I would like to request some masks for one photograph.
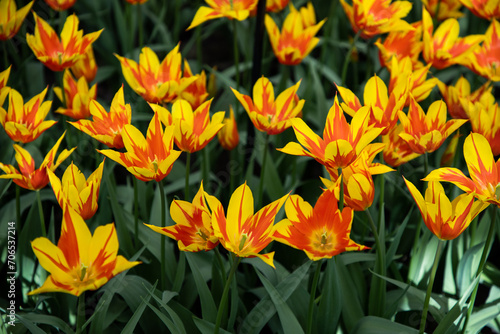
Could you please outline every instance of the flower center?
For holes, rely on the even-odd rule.
[[[197,232],[195,233],[198,235],[205,241],[208,241],[209,237],[209,234],[206,228],[202,227],[204,228],[199,228]]]
[[[246,240],[247,240],[248,236],[246,233],[243,233],[240,240],[239,247],[239,251],[240,251],[244,248]]]

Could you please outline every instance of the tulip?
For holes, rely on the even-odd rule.
[[[230,105],[230,114],[229,118],[224,118],[223,122],[224,126],[220,129],[218,133],[217,132],[219,142],[222,147],[227,150],[232,150],[238,146],[239,140],[239,135],[233,109]]]
[[[198,9],[190,25],[187,29],[187,31],[209,20],[226,17],[232,20],[233,19],[240,21],[247,19],[252,11],[257,7],[258,0],[220,0],[216,1],[212,0],[204,0],[211,7],[202,6]]]
[[[76,2],[76,0],[45,0],[46,3],[54,10],[59,11],[63,11],[72,7]]]
[[[29,2],[27,5],[18,10],[16,4],[15,0],[0,0],[0,40],[5,41],[10,39],[16,35],[32,6],[34,1]]]
[[[65,70],[63,78],[64,93],[62,87],[54,87],[54,92],[61,101],[65,103],[66,107],[60,107],[54,112],[62,114],[77,120],[90,117],[90,105],[91,101],[96,99],[97,95],[97,87],[95,83],[90,89],[85,77],[81,77],[76,81],[69,70]]]

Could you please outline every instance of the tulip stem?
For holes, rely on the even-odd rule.
[[[340,184],[340,190],[338,206],[338,207],[341,213],[342,212],[344,207],[344,185],[342,172],[342,168],[338,168],[338,177],[341,179]]]
[[[40,220],[42,232],[42,236],[45,237],[46,237],[46,229],[44,215],[43,210],[40,193],[40,190],[36,190],[36,193],[39,211]]]
[[[375,240],[376,248],[377,246],[376,253],[377,259],[374,270],[378,274],[382,276],[386,276],[385,248],[385,244],[380,240],[380,235],[368,208],[365,211]],[[386,296],[385,297],[386,285],[385,280],[377,276],[373,276],[372,281],[372,288],[374,299],[379,302],[375,305],[375,309],[371,308],[370,312],[371,311],[377,316],[381,316],[383,315]]]
[[[308,315],[307,322],[307,327],[306,332],[307,334],[311,334],[312,330],[314,303],[316,295],[317,284],[318,284],[320,273],[321,271],[322,259],[321,259],[317,261],[316,268],[313,279],[311,289],[309,303]]]
[[[78,296],[77,307],[76,330],[76,334],[78,334],[82,333],[82,329],[85,322],[85,292],[83,292]]]
[[[219,249],[218,251],[218,247],[215,247],[214,249],[216,258],[221,270],[221,275],[223,282],[221,283],[225,284],[227,279],[226,277],[226,273],[224,263],[221,255]]]
[[[240,86],[240,82],[239,61],[239,52],[238,43],[237,28],[237,24],[236,20],[232,20],[233,26],[233,47],[235,66],[235,70],[236,86],[236,90],[239,91]]]
[[[165,247],[166,242],[165,235],[161,234],[161,269],[161,287],[164,291],[166,286],[165,281],[166,268],[165,265]],[[163,183],[160,181],[158,181],[159,188],[160,192],[161,212],[161,227],[165,227],[166,226],[165,215],[165,200],[165,195]]]
[[[266,164],[268,147],[269,139],[270,135],[266,133],[265,138],[265,142],[263,148],[263,156],[261,168],[260,178],[259,182],[258,197],[257,207],[259,208],[262,206],[263,200],[263,188],[265,169]]]
[[[144,39],[143,36],[144,35],[143,30],[143,20],[142,5],[139,4],[137,10],[137,14],[138,34],[138,40],[139,48],[142,48],[144,42],[143,39]]]
[[[264,21],[266,5],[266,0],[259,0],[257,6],[256,24],[255,28],[254,41],[253,57],[252,66],[252,85],[257,81],[262,74],[261,72],[262,64],[263,43],[264,29],[265,31]]]
[[[493,238],[495,234],[496,220],[498,206],[493,204],[490,226],[484,248],[481,257],[478,269],[475,277],[480,276],[484,268],[491,249]],[[476,296],[478,291],[479,281],[478,281],[473,291],[470,299],[469,306],[465,320],[463,329],[462,333],[465,333],[468,325],[469,320],[473,310]]]
[[[433,286],[436,273],[439,262],[439,260],[444,244],[443,240],[439,239],[437,248],[433,265],[431,271],[425,299],[424,304],[419,333],[423,334],[425,330],[426,320],[429,307],[429,304]]]
[[[342,86],[344,86],[346,85],[346,81],[347,71],[350,61],[352,52],[354,50],[355,46],[356,43],[360,36],[361,32],[361,30],[358,30],[358,31],[354,37],[350,48],[345,58],[342,70]]]
[[[214,334],[218,334],[222,320],[223,314],[227,305],[228,295],[232,280],[235,275],[236,270],[242,258],[236,256],[232,253],[233,261],[230,272],[227,278],[219,306],[215,325]]]
[[[21,187],[17,185],[16,186],[16,221],[19,225],[21,223],[21,219],[20,202],[20,193]]]
[[[136,177],[132,177],[133,181],[134,191],[134,227],[135,243],[137,248],[139,244],[139,240],[138,221],[138,206],[139,208],[138,201],[138,186]]]
[[[189,201],[189,183],[190,171],[191,157],[191,153],[189,152],[187,152],[186,162],[185,169],[185,180],[184,199],[185,201]]]

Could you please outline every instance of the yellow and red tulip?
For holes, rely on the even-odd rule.
[[[222,147],[227,150],[232,150],[238,146],[239,142],[239,135],[237,125],[235,118],[234,113],[232,106],[230,106],[230,113],[229,118],[224,118],[223,122],[224,126],[220,129],[218,133],[217,132],[219,142]]]
[[[93,48],[89,47],[82,57],[70,68],[74,76],[78,79],[84,76],[88,83],[91,83],[94,79],[97,73],[97,66],[94,55]]]
[[[324,23],[325,19],[316,24],[316,18],[312,4],[309,3],[307,9],[296,10],[294,6],[290,3],[290,12],[284,20],[281,31],[271,17],[267,13],[265,19],[265,24],[274,53],[280,63],[287,65],[297,65],[312,51],[320,39],[315,36]]]
[[[279,150],[287,154],[312,157],[317,161],[329,168],[345,168],[355,160],[368,145],[385,145],[383,144],[370,144],[384,129],[375,127],[369,125],[370,113],[370,107],[362,107],[356,112],[351,121],[351,124],[348,124],[336,96],[333,105],[330,109],[327,118],[322,138],[312,131],[306,123],[301,118],[296,118],[292,120],[292,126],[299,143],[290,142],[283,148]]]
[[[76,0],[45,0],[46,3],[54,10],[59,11],[63,11],[72,7],[76,2]]]
[[[61,234],[57,246],[44,236],[31,241],[32,248],[42,267],[50,273],[43,285],[39,288],[28,293],[28,295],[50,292],[62,292],[78,296],[88,290],[96,290],[105,284],[116,275],[141,263],[137,261],[130,262],[118,254],[119,244],[115,224],[109,224],[97,227],[92,235],[84,220],[71,207],[66,206],[63,212]]]
[[[227,216],[224,212],[224,209],[221,203],[216,197],[206,194],[205,196],[212,213],[212,226],[215,234],[219,239],[224,248],[238,257],[258,257],[266,263],[274,268],[273,258],[274,252],[263,254],[258,254],[272,241],[272,237],[274,230],[274,221],[276,215],[286,200],[288,195],[282,197],[267,205],[254,214],[254,200],[251,189],[244,183],[235,190],[231,196],[227,209]]]
[[[419,60],[419,56],[422,50],[423,45],[422,40],[422,21],[418,21],[410,25],[414,29],[402,31],[390,31],[382,43],[379,37],[375,43],[379,50],[379,58],[381,65],[390,69],[391,65],[391,59],[395,57],[399,60],[409,57],[411,59],[414,69],[422,66]]]
[[[452,201],[446,196],[443,186],[438,182],[429,182],[425,194],[425,199],[414,185],[408,180],[404,179],[408,188],[420,211],[424,221],[429,230],[441,240],[451,240],[457,237],[469,226],[471,222],[481,211],[485,209],[488,205],[480,201],[474,201],[474,196],[471,194],[461,194]]]
[[[124,98],[123,85],[115,95],[111,103],[110,111],[109,113],[95,100],[91,101],[89,109],[92,116],[92,120],[80,120],[76,122],[69,122],[76,128],[111,148],[122,149],[124,145],[121,133],[126,124],[131,124],[131,109],[130,104],[125,104]]]
[[[121,64],[122,72],[125,79],[131,88],[148,102],[153,103],[166,103],[173,100],[185,89],[196,80],[196,77],[182,78],[181,64],[182,62],[181,55],[179,51],[179,43],[177,46],[168,53],[161,63],[157,56],[151,48],[147,47],[142,48],[138,63],[132,60],[116,55]]]
[[[7,82],[9,78],[11,69],[12,66],[10,66],[5,70],[1,72],[0,73],[0,108],[2,107],[8,94],[9,94],[10,89],[11,88],[7,86]]]
[[[464,146],[464,154],[470,177],[466,177],[462,171],[456,168],[440,168],[433,171],[423,179],[426,181],[444,181],[453,183],[468,194],[472,194],[481,201],[491,203],[500,207],[500,158],[495,162],[493,154],[489,143],[483,135],[476,133],[472,133],[465,139]]]
[[[362,38],[367,39],[386,33],[397,31],[407,31],[412,29],[410,24],[403,20],[409,13],[412,7],[412,3],[408,1],[395,1],[391,3],[391,0],[353,0],[351,6],[344,0],[340,0],[341,4],[348,18],[355,33],[359,31]]]
[[[442,101],[436,101],[431,104],[426,115],[421,106],[416,102],[414,98],[411,99],[408,115],[401,111],[399,113],[399,118],[404,128],[404,132],[398,134],[411,148],[415,152],[421,154],[433,152],[439,148],[447,137],[468,120],[456,119],[446,121],[447,115],[447,111],[446,104]]]
[[[422,154],[414,152],[407,142],[403,140],[399,135],[404,132],[403,124],[400,124],[395,127],[386,135],[382,137],[382,142],[386,145],[383,151],[383,155],[384,161],[388,164],[393,167],[397,167],[407,162],[416,158]]]
[[[179,99],[183,99],[190,103],[190,104],[193,109],[197,109],[200,105],[206,101],[209,95],[207,88],[207,78],[204,70],[202,70],[200,74],[193,75],[190,67],[187,61],[185,59],[184,63],[183,78],[195,77],[197,79],[179,93]]]
[[[211,7],[202,6],[198,9],[190,25],[187,29],[187,31],[207,21],[223,17],[230,19],[235,19],[239,21],[243,21],[249,17],[251,13],[257,6],[258,0],[204,0]]]
[[[391,63],[390,71],[391,75],[389,86],[389,92],[398,92],[402,90],[406,87],[407,92],[405,106],[410,105],[410,94],[418,103],[428,97],[433,89],[439,81],[437,78],[433,78],[427,79],[431,64],[417,68],[414,67],[410,58],[406,57],[400,60],[393,56]]]
[[[311,260],[316,261],[325,258],[330,258],[343,252],[368,249],[368,247],[355,243],[350,237],[351,228],[353,217],[353,213],[352,209],[347,207],[340,211],[333,190],[326,190],[321,194],[313,208],[309,203],[305,201],[298,195],[291,195],[285,205],[285,210],[287,218],[276,224],[273,239],[297,249],[304,251]]]
[[[398,112],[402,110],[405,104],[407,97],[407,83],[400,83],[389,95],[387,87],[381,78],[375,75],[368,80],[364,88],[364,93],[363,98],[364,102],[364,106],[370,108],[370,119],[367,125],[385,129],[380,134],[385,135],[396,125],[398,118]],[[354,116],[362,106],[359,100],[352,91],[347,88],[337,86],[339,93],[344,101],[341,106],[348,115]]]
[[[18,171],[14,166],[0,163],[0,168],[7,174],[0,175],[0,179],[13,179],[14,183],[23,188],[30,190],[39,190],[45,187],[49,182],[47,171],[48,170],[54,171],[76,148],[76,147],[69,150],[65,149],[62,151],[56,159],[57,150],[65,134],[63,134],[45,157],[42,163],[38,169],[35,169],[35,161],[27,150],[16,144],[13,145],[16,152],[15,156],[19,169]]]
[[[442,155],[440,163],[440,167],[447,167],[452,166],[453,163],[456,155],[458,143],[459,142],[460,132],[457,132],[450,140],[448,143],[446,148]]]
[[[450,85],[448,86],[439,80],[437,85],[448,107],[448,112],[452,118],[461,119],[469,119],[469,103],[474,103],[483,101],[487,104],[493,104],[495,99],[492,94],[492,89],[491,82],[487,82],[474,92],[471,92],[471,87],[469,81],[462,76],[457,81],[454,86]]]
[[[68,16],[64,24],[61,34],[61,39],[56,33],[52,27],[35,13],[33,13],[35,20],[35,30],[34,35],[26,34],[26,41],[38,60],[53,71],[61,71],[75,65],[80,58],[87,52],[87,50],[100,35],[102,30],[84,35],[82,30],[78,30],[79,20],[75,14]]]
[[[168,126],[163,130],[158,114],[156,112],[149,124],[146,139],[143,135],[136,127],[130,124],[125,124],[121,133],[126,153],[119,152],[112,150],[100,150],[99,152],[122,165],[133,175],[138,179],[142,181],[149,181],[154,180],[158,182],[169,174],[175,161],[182,152],[173,150],[174,136],[174,126]]]
[[[218,131],[224,126],[223,121],[225,112],[218,112],[213,115],[211,120],[209,111],[212,100],[206,101],[195,110],[193,111],[190,104],[184,100],[178,100],[172,105],[171,121],[165,123],[163,118],[161,118],[165,126],[174,125],[174,132],[175,142],[178,148],[184,151],[192,153],[202,149],[216,136]]]
[[[460,2],[472,12],[475,16],[489,20],[495,19],[500,19],[500,0],[460,0]]]
[[[32,6],[34,1],[30,2],[19,10],[17,10],[17,6],[15,0],[0,0],[0,40],[5,41],[10,39],[16,35]]]
[[[459,10],[462,8],[462,3],[458,0],[422,0],[422,2],[429,13],[432,17],[440,21],[443,21],[449,18],[453,18],[457,19],[462,17],[465,14]]]
[[[272,84],[269,79],[262,77],[256,81],[253,90],[253,100],[250,96],[244,95],[233,89],[232,90],[235,95],[245,109],[255,127],[260,131],[265,132],[270,135],[279,134],[291,126],[291,119],[298,117],[301,113],[305,100],[299,100],[297,93],[300,83],[300,81],[293,86],[286,89],[275,98],[274,89]]]
[[[471,55],[463,61],[463,65],[469,68],[476,73],[492,81],[499,82],[500,80],[500,22],[494,19],[491,23],[486,32],[483,44],[479,47],[474,49]]]
[[[142,4],[146,2],[148,0],[127,0],[125,1],[133,5],[140,4]]]
[[[473,132],[483,135],[489,143],[494,156],[500,155],[500,108],[498,103],[490,104],[483,104],[479,102],[474,103],[469,103],[470,107],[469,106],[470,121]]]
[[[434,31],[434,27],[432,19],[428,11],[423,8],[423,56],[427,64],[430,64],[437,69],[443,69],[455,64],[460,64],[466,61],[466,59],[484,39],[484,35],[469,35],[463,38],[459,38],[459,23],[456,19],[450,18],[441,23],[438,28]]]
[[[269,12],[273,12],[277,13],[282,11],[288,4],[291,1],[289,0],[267,0],[266,3],[266,11]]]
[[[64,102],[66,106],[58,108],[55,112],[62,114],[77,120],[90,117],[90,105],[91,101],[96,99],[97,95],[97,86],[95,83],[90,89],[85,77],[81,77],[76,81],[69,70],[65,70],[63,78],[64,94],[62,87],[54,87],[54,92],[61,102]]]
[[[95,171],[86,179],[84,175],[77,166],[71,163],[65,171],[60,180],[51,170],[47,170],[50,182],[59,205],[64,209],[67,203],[73,210],[85,220],[92,218],[98,208],[98,199],[104,164],[104,160]]]
[[[181,251],[197,252],[200,251],[209,251],[216,247],[219,242],[218,238],[214,235],[214,231],[211,224],[212,216],[205,199],[203,184],[201,184],[200,188],[194,197],[192,203],[180,200],[173,200],[170,209],[170,214],[173,220],[176,224],[171,226],[161,227],[153,225],[145,224],[154,231],[167,236],[178,241],[178,246]]]
[[[47,91],[46,87],[42,92],[32,98],[25,104],[20,93],[14,89],[10,89],[8,97],[9,102],[9,106],[7,111],[0,105],[0,122],[4,128],[8,136],[14,141],[24,143],[28,143],[36,139],[45,131],[56,123],[56,121],[50,120],[44,120],[51,108],[52,101],[43,101]]]

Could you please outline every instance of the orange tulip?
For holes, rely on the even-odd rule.
[[[469,109],[470,121],[473,132],[483,135],[489,143],[494,156],[500,155],[500,108],[498,103],[490,104],[485,105],[479,102],[474,103],[469,103]]]
[[[436,101],[430,105],[426,115],[423,110],[413,97],[411,100],[408,115],[401,111],[399,113],[399,118],[404,128],[404,132],[398,134],[411,148],[415,152],[421,154],[433,152],[439,148],[447,137],[468,120],[455,119],[446,122],[447,113],[446,104],[442,101]]]
[[[231,150],[237,147],[239,143],[239,135],[233,109],[230,105],[230,114],[229,118],[224,118],[223,122],[224,126],[220,129],[218,133],[217,132],[219,142],[222,147],[227,150]]]
[[[27,34],[26,39],[27,43],[34,53],[37,58],[46,66],[53,71],[61,71],[76,64],[79,59],[83,56],[91,45],[100,35],[102,30],[88,34],[84,36],[82,30],[78,30],[79,20],[75,14],[68,16],[62,30],[60,40],[52,27],[35,13],[33,13],[35,20],[35,31],[34,35]]]
[[[70,68],[75,77],[78,79],[85,76],[86,81],[89,83],[93,81],[97,73],[97,67],[94,54],[92,47],[89,47],[82,57]]]
[[[0,175],[0,179],[13,179],[14,183],[23,188],[31,190],[39,190],[45,187],[49,182],[47,171],[48,170],[54,171],[76,148],[76,147],[69,150],[66,149],[62,151],[56,159],[56,154],[60,144],[64,136],[64,133],[45,157],[42,163],[38,169],[35,169],[35,161],[27,150],[16,144],[13,145],[16,152],[15,156],[19,169],[18,171],[14,166],[0,163],[0,168],[7,174]]]
[[[443,69],[455,64],[461,64],[468,57],[484,38],[484,35],[469,35],[463,38],[459,38],[459,22],[455,19],[450,18],[440,24],[438,28],[434,31],[434,27],[431,16],[427,10],[423,9],[423,56],[426,62],[437,69]]]
[[[457,237],[469,226],[471,222],[479,213],[485,209],[488,205],[480,201],[474,201],[474,196],[471,194],[463,194],[458,196],[451,203],[445,192],[443,186],[438,182],[429,182],[425,195],[425,199],[415,186],[409,181],[404,179],[411,194],[418,206],[424,221],[429,230],[441,240],[451,240]]]
[[[147,101],[151,103],[166,103],[173,100],[192,83],[196,81],[196,77],[182,78],[181,65],[181,55],[179,52],[179,43],[175,48],[169,52],[161,63],[153,50],[148,47],[142,48],[140,56],[139,63],[129,59],[115,55],[120,60],[123,75],[130,87]]]
[[[127,0],[125,1],[133,5],[140,4],[142,4],[146,2],[148,0]]]
[[[123,84],[122,86],[115,95],[111,103],[110,111],[109,113],[95,100],[91,101],[90,106],[90,112],[92,115],[92,120],[80,120],[76,122],[69,122],[73,126],[111,148],[119,149],[124,147],[123,139],[121,134],[123,129],[126,124],[131,124],[131,109],[130,104],[125,104],[123,89]]]
[[[9,89],[9,106],[7,111],[0,106],[0,122],[4,128],[8,136],[14,141],[24,143],[28,143],[35,140],[45,131],[57,122],[52,120],[44,121],[51,107],[52,101],[43,101],[47,91],[46,87],[41,93],[35,96],[25,104],[20,93],[13,89]]]
[[[457,81],[454,86],[450,85],[448,86],[439,80],[437,84],[442,95],[447,105],[450,116],[456,119],[469,119],[469,102],[472,103],[481,102],[488,105],[493,104],[495,99],[492,93],[492,89],[491,82],[487,82],[474,92],[471,92],[470,84],[467,79],[462,76]]]
[[[364,94],[363,98],[365,107],[369,108],[370,112],[370,118],[367,126],[374,126],[378,128],[384,128],[380,135],[385,135],[396,125],[398,118],[398,112],[403,110],[407,96],[407,82],[401,83],[389,95],[387,87],[383,81],[377,75],[368,80],[364,88]],[[344,101],[341,106],[349,116],[354,116],[362,106],[359,100],[352,91],[347,88],[337,86],[339,93]]]
[[[412,29],[410,24],[403,20],[410,11],[412,7],[412,3],[408,1],[395,1],[391,4],[391,0],[352,0],[352,6],[345,1],[341,0],[341,4],[348,18],[355,33],[361,32],[361,37],[367,39],[386,33],[397,31],[407,31]]]
[[[308,6],[297,11],[294,6],[290,3],[290,12],[283,23],[281,32],[271,16],[266,15],[265,20],[265,24],[275,56],[277,57],[279,62],[285,65],[297,65],[312,51],[320,39],[315,36],[324,23],[325,19],[316,24],[316,17],[311,3],[308,3]]]
[[[206,251],[210,251],[218,245],[219,241],[215,235],[211,223],[212,216],[209,209],[204,196],[203,183],[194,198],[192,203],[185,201],[177,200],[173,200],[170,209],[170,214],[173,220],[176,224],[172,226],[160,227],[154,225],[144,224],[154,231],[167,236],[178,241],[178,246],[181,251],[197,252],[202,250]]]
[[[209,111],[212,100],[207,101],[201,105],[193,112],[190,104],[184,100],[178,100],[173,104],[171,117],[164,118],[168,112],[163,107],[164,111],[160,111],[162,108],[154,107],[156,113],[161,112],[161,119],[165,126],[174,125],[174,132],[175,142],[178,148],[184,151],[192,153],[202,149],[216,136],[218,131],[223,127],[224,112],[218,112],[213,115],[211,121]]]
[[[54,112],[62,114],[77,120],[90,117],[90,105],[91,101],[96,99],[97,95],[97,87],[95,83],[90,89],[85,77],[82,77],[76,82],[69,70],[65,70],[63,78],[64,94],[61,87],[54,87],[54,92],[59,99],[66,104],[66,108],[62,107],[59,108]]]
[[[462,8],[462,3],[458,0],[421,0],[427,10],[433,18],[435,18],[440,21],[443,21],[449,18],[453,18],[457,19],[462,17],[465,14],[459,10]]]
[[[500,19],[500,0],[460,0],[461,3],[466,7],[475,15],[479,17],[484,19],[491,20],[495,18]]]
[[[258,0],[204,0],[211,7],[202,6],[198,9],[190,25],[186,30],[189,30],[209,20],[225,17],[242,21],[249,17],[250,13],[257,7]]]
[[[28,295],[50,292],[62,292],[78,296],[88,290],[96,290],[120,273],[142,263],[138,261],[129,262],[122,255],[117,255],[119,247],[118,238],[114,224],[109,224],[97,227],[92,235],[84,220],[70,207],[66,207],[63,211],[61,234],[57,246],[45,237],[38,238],[31,242],[32,248],[42,267],[50,273],[43,285],[39,288],[28,293]]]
[[[190,104],[193,109],[197,109],[201,104],[205,102],[209,94],[207,90],[207,78],[204,70],[202,70],[200,74],[194,75],[193,74],[189,65],[185,59],[184,63],[183,78],[189,78],[193,77],[197,79],[191,83],[191,84],[181,91],[179,95],[179,99],[183,99],[190,103]]]
[[[291,121],[296,136],[299,143],[290,142],[283,148],[278,150],[288,154],[311,157],[328,168],[345,168],[355,160],[368,145],[384,145],[382,144],[370,144],[384,129],[375,127],[369,125],[370,111],[370,107],[363,107],[358,110],[353,117],[349,126],[336,97],[333,105],[330,109],[327,118],[322,138],[312,131],[302,119],[296,118]]]
[[[382,142],[386,145],[383,151],[383,155],[384,161],[388,164],[393,167],[397,167],[407,162],[416,158],[422,154],[414,152],[407,142],[403,140],[399,135],[404,132],[403,124],[398,124],[395,128],[391,129],[388,134],[382,137]]]
[[[64,209],[65,205],[67,204],[85,220],[92,218],[97,210],[98,206],[97,202],[101,183],[104,164],[104,160],[95,171],[86,179],[77,166],[75,166],[72,162],[65,171],[61,180],[51,170],[47,170],[51,185],[53,189],[59,205]]]
[[[433,171],[422,180],[427,181],[444,181],[453,183],[468,194],[472,194],[481,201],[486,202],[500,206],[500,159],[495,163],[494,157],[490,146],[487,140],[483,135],[476,133],[472,133],[465,139],[464,146],[464,155],[470,176],[470,178],[466,177],[462,171],[456,168],[441,168]]]
[[[350,234],[353,217],[353,213],[352,209],[347,207],[340,211],[333,190],[326,190],[321,194],[313,208],[310,204],[306,202],[298,195],[291,195],[285,205],[285,210],[287,218],[276,224],[273,239],[297,249],[303,250],[311,260],[316,261],[325,258],[329,258],[346,251],[363,250],[369,248],[358,244],[350,239]]]
[[[275,99],[274,89],[272,83],[266,77],[262,77],[256,81],[253,90],[253,99],[249,96],[241,94],[237,91],[231,88],[233,92],[245,109],[255,127],[260,131],[265,132],[270,135],[282,133],[286,129],[290,127],[292,119],[298,117],[302,110],[305,100],[299,100],[297,93],[301,81],[293,86],[288,88],[284,91]]]
[[[76,0],[45,0],[46,3],[54,10],[59,11],[63,11],[70,8],[71,7],[76,3]]]
[[[5,41],[10,39],[16,35],[32,6],[34,1],[29,2],[27,5],[18,10],[16,4],[15,0],[0,0],[0,40]]]
[[[375,43],[379,50],[379,58],[381,65],[390,69],[391,65],[391,59],[395,57],[399,60],[409,57],[411,60],[414,68],[419,68],[421,64],[418,59],[423,47],[422,38],[422,22],[420,21],[411,24],[412,28],[411,30],[397,31],[390,31],[382,43],[379,37]]]
[[[158,115],[156,112],[149,125],[146,139],[143,135],[137,128],[130,124],[125,124],[121,133],[126,151],[125,153],[119,152],[112,150],[99,150],[99,152],[122,165],[133,175],[138,179],[142,181],[148,181],[155,180],[159,182],[169,174],[175,161],[182,152],[173,150],[174,134],[174,126],[166,127],[164,131]]]
[[[274,268],[273,260],[274,252],[263,254],[259,254],[272,240],[271,238],[274,231],[273,223],[276,215],[284,203],[288,196],[288,194],[264,207],[254,214],[254,201],[252,192],[246,183],[236,189],[231,196],[227,210],[227,217],[224,212],[224,208],[218,199],[205,193],[206,200],[212,212],[212,226],[215,234],[219,239],[224,248],[231,252],[238,257],[258,257],[266,263]]]
[[[483,44],[479,47],[474,49],[471,55],[463,61],[464,66],[469,68],[476,73],[488,79],[496,82],[500,81],[500,22],[495,19],[493,19],[486,32]]]
[[[276,12],[274,13],[280,12],[287,6],[290,1],[291,0],[267,0],[266,3],[266,11],[269,12]]]

